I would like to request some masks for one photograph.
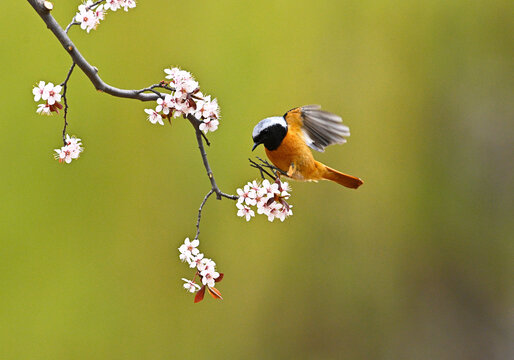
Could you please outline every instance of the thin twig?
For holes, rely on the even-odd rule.
[[[203,200],[199,208],[197,221],[196,226],[196,234],[194,239],[198,239],[200,232],[200,224],[202,212],[202,210],[208,199],[208,198],[215,192],[211,189],[206,195]]]
[[[79,25],[80,23],[75,21],[75,18],[72,19],[72,20],[67,26],[64,31],[65,31],[66,35],[67,34],[70,28],[75,25]]]
[[[67,93],[68,82],[74,69],[75,65],[75,63],[73,62],[64,81],[61,85],[62,87],[63,85],[63,93],[62,97],[64,104],[64,124],[62,133],[62,137],[64,146],[66,146],[66,142],[65,138],[67,126],[68,126],[67,117],[68,110]]]
[[[156,92],[152,89],[159,88],[165,89],[171,91],[175,91],[175,88],[170,87],[165,85],[161,83],[157,84],[154,84],[146,88],[138,90],[139,94],[140,93],[147,91],[149,91]],[[159,95],[162,95],[160,92]],[[158,93],[157,91],[156,93]]]
[[[251,159],[248,159],[250,163],[250,166],[259,170],[262,178],[265,179],[264,174],[268,175],[271,179],[275,180],[279,175],[280,174],[286,176],[288,174],[284,171],[271,164],[267,161],[259,157],[256,158],[261,162],[259,163]],[[270,174],[266,169],[272,170],[273,174]]]
[[[199,121],[193,116],[189,114],[188,119],[195,129],[196,137],[199,149],[207,175],[210,181],[212,190],[216,193],[216,196],[219,201],[222,198],[221,191],[218,187],[214,178],[213,173],[210,167],[210,165],[207,159],[207,155],[203,143],[202,133],[199,127]]]
[[[202,131],[201,134],[206,143],[207,146],[210,146],[210,143],[208,139],[204,133]]]

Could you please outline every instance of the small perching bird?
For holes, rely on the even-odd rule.
[[[309,147],[317,151],[323,152],[326,147],[333,144],[341,144],[346,142],[345,138],[350,135],[349,128],[342,124],[342,118],[336,115],[322,110],[319,105],[308,105],[290,110],[282,117],[270,117],[261,121],[254,127],[252,136],[254,143],[252,151],[259,145],[263,143],[268,159],[277,167],[293,179],[303,181],[314,181],[322,179],[330,180],[346,187],[355,189],[364,183],[361,179],[337,171],[315,160]]]

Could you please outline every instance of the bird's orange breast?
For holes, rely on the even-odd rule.
[[[314,159],[310,150],[303,139],[303,134],[299,131],[290,127],[280,146],[275,150],[272,151],[265,149],[267,156],[273,164],[284,172],[288,172],[292,165],[294,170],[291,177],[297,180],[317,180],[321,178],[320,171],[318,164]]]

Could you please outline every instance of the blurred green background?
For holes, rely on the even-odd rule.
[[[292,107],[314,103],[341,115],[353,134],[346,145],[331,147],[317,159],[366,181],[357,192],[330,183],[293,183],[294,215],[283,223],[269,223],[262,215],[248,223],[237,216],[234,202],[209,200],[202,219],[201,250],[214,259],[226,278],[219,286],[226,300],[221,302],[208,298],[196,306],[179,279],[193,274],[178,258],[177,248],[186,236],[194,236],[197,209],[209,186],[190,125],[181,119],[166,127],[151,125],[142,109],[155,105],[98,94],[80,71],[75,71],[69,83],[69,133],[82,138],[86,149],[79,161],[64,166],[53,159],[53,149],[61,146],[62,116],[39,117],[30,90],[40,80],[62,83],[72,61],[26,1],[4,1],[1,31],[2,102],[0,236],[0,359],[289,359],[506,359],[514,355],[513,284],[513,169],[514,101],[513,59],[514,7],[512,1],[226,1],[140,1],[136,9],[108,14],[97,30],[87,34],[76,26],[70,32],[71,38],[105,81],[120,88],[140,88],[161,80],[165,66],[178,65],[194,74],[205,92],[219,98],[223,116],[219,130],[210,136],[209,158],[220,188],[230,193],[259,174],[248,166],[252,127],[263,117],[282,114]],[[53,14],[63,26],[70,21],[79,2],[56,0]]]

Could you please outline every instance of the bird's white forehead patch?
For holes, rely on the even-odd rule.
[[[254,128],[253,130],[252,137],[254,138],[256,137],[265,129],[275,125],[279,125],[287,129],[287,124],[286,120],[282,117],[270,117],[260,121]]]

